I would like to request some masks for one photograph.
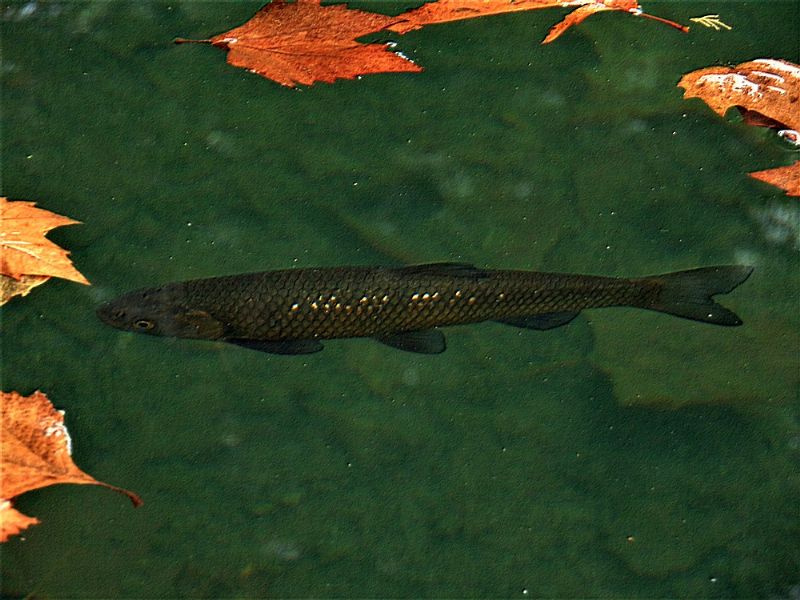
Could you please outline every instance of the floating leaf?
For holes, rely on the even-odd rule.
[[[63,412],[56,410],[44,394],[38,391],[26,398],[15,392],[2,392],[0,435],[0,489],[2,493],[0,500],[0,542],[7,541],[8,537],[37,522],[34,518],[26,517],[11,507],[10,500],[24,492],[60,483],[91,484],[103,486],[128,496],[136,507],[143,503],[135,493],[99,481],[80,470],[71,460],[71,440],[64,423]]]
[[[247,22],[241,26],[206,40],[175,39],[176,43],[208,43],[228,50],[228,62],[235,66],[245,68],[286,86],[309,85],[319,81],[331,83],[337,79],[352,79],[363,74],[387,72],[420,72],[421,68],[405,57],[391,50],[389,44],[364,44],[356,42],[356,38],[385,29],[395,18],[380,14],[350,9],[343,5],[320,6],[320,0],[299,0],[293,3],[277,0],[264,6]]]
[[[685,89],[684,98],[699,97],[722,117],[732,107],[736,107],[748,121],[781,129],[800,129],[800,109],[797,104],[800,93],[800,67],[786,61],[767,59],[759,59],[739,64],[733,68],[718,66],[700,69],[684,75],[678,85]]]
[[[11,502],[7,500],[0,500],[0,542],[6,542],[10,537],[18,534],[32,525],[40,523],[39,520],[33,517],[29,517],[18,511],[11,506]]]
[[[23,297],[27,295],[34,288],[48,281],[50,277],[38,275],[22,275],[18,280],[5,275],[0,275],[0,306],[6,303],[14,297],[18,296]]]
[[[636,0],[574,0],[570,2],[547,0],[440,0],[424,4],[418,8],[397,16],[398,22],[389,26],[390,31],[404,33],[429,25],[510,12],[566,6],[579,7],[552,28],[542,43],[549,43],[556,39],[570,27],[581,22],[589,16],[597,12],[613,10],[626,12],[662,22],[686,32],[687,28],[671,21],[643,13]]]
[[[684,75],[678,85],[685,89],[684,98],[699,97],[722,117],[731,107],[736,107],[748,124],[776,129],[786,139],[796,141],[800,135],[800,66],[787,61],[770,59],[757,59],[740,64],[733,68],[719,66],[700,69]],[[751,173],[756,178],[781,187],[791,195],[800,195],[800,161],[793,164],[775,169]]]
[[[46,238],[46,233],[56,227],[80,223],[77,221],[36,207],[34,202],[18,201],[9,201],[4,197],[0,197],[0,274],[7,276],[19,281],[26,275],[58,277],[89,285],[88,281],[72,264],[68,257],[68,252]]]
[[[794,196],[800,196],[800,161],[794,162],[794,164],[782,167],[753,172],[749,174],[752,177],[777,187],[781,188],[786,191],[787,195]]]
[[[390,30],[402,34],[419,29],[425,26],[498,14],[562,6],[560,2],[552,0],[518,0],[511,2],[504,0],[435,0],[424,4],[417,8],[397,16],[397,22],[389,26]],[[594,3],[593,0],[587,0],[576,4]]]
[[[351,79],[360,75],[388,72],[419,72],[423,69],[401,54],[391,50],[392,44],[360,43],[355,40],[370,33],[389,31],[401,34],[432,24],[503,13],[568,5],[580,7],[552,29],[543,42],[550,43],[569,27],[580,22],[594,12],[609,10],[622,11],[660,21],[684,31],[688,29],[676,23],[643,13],[635,0],[575,0],[566,3],[556,0],[438,0],[394,17],[347,8],[344,4],[322,6],[319,0],[298,0],[290,4],[284,0],[275,0],[260,9],[248,22],[239,27],[205,40],[176,38],[175,43],[207,43],[228,50],[228,62],[235,66],[245,68],[286,86],[309,85],[319,81],[331,83],[337,79]]]

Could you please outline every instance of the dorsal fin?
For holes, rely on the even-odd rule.
[[[467,263],[442,262],[438,263],[431,263],[416,265],[411,265],[394,269],[406,275],[421,275],[449,277],[472,277],[479,278],[488,277],[490,272],[484,269],[478,269],[474,265]]]

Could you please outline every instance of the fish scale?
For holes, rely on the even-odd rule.
[[[633,283],[629,280],[585,276],[581,277],[511,271],[488,272],[484,277],[419,277],[409,280],[400,270],[382,269],[316,269],[283,271],[190,281],[184,284],[188,304],[216,315],[224,315],[231,336],[258,339],[282,340],[304,338],[367,337],[395,332],[427,329],[432,327],[555,312],[578,312],[584,308],[620,304],[638,306],[651,302],[659,287],[652,282]]]
[[[131,292],[97,309],[99,317],[115,327],[158,335],[204,339],[219,339],[261,350],[286,354],[312,352],[321,348],[317,340],[338,338],[371,337],[404,350],[432,353],[444,350],[444,339],[437,327],[494,320],[520,327],[546,329],[563,325],[584,309],[620,306],[644,308],[720,325],[740,325],[738,316],[713,301],[710,296],[732,290],[749,276],[752,268],[739,266],[709,267],[635,279],[527,271],[487,270],[453,262],[398,268],[378,267],[344,267],[284,270],[192,280]]]

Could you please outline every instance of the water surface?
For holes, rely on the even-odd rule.
[[[689,35],[624,14],[597,14],[549,47],[537,44],[565,10],[543,10],[431,27],[394,39],[426,72],[378,75],[293,91],[226,64],[224,52],[209,46],[171,45],[173,37],[207,37],[243,23],[259,8],[259,2],[4,2],[0,11],[3,38],[2,195],[31,201],[84,222],[49,235],[67,249],[93,287],[55,280],[4,307],[3,390],[43,390],[66,415],[77,463],[93,476],[138,491],[146,505],[134,511],[121,496],[90,486],[56,486],[18,497],[16,506],[43,522],[3,547],[3,593],[23,597],[797,597],[800,580],[800,410],[797,354],[800,349],[800,218],[796,201],[744,173],[792,162],[798,155],[766,130],[747,127],[734,114],[722,120],[698,100],[684,101],[675,83],[687,70],[763,57],[800,61],[797,3],[647,3],[647,11],[686,23],[690,17],[717,12],[734,30],[717,32],[696,27]],[[129,289],[175,280],[258,270],[322,265],[419,263],[463,260],[480,266],[634,276],[730,262],[756,265],[751,280],[722,300],[746,321],[742,328],[724,329],[631,309],[590,310],[567,327],[541,333],[488,324],[448,329],[449,351],[437,357],[403,354],[368,340],[329,342],[319,355],[277,357],[220,344],[152,338],[111,330],[94,317],[95,305]],[[370,4],[371,9],[399,13],[400,5]]]

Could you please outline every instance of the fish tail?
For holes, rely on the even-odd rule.
[[[659,275],[647,278],[660,284],[661,290],[655,301],[646,308],[693,320],[725,326],[737,326],[742,324],[742,320],[733,312],[714,301],[712,296],[728,293],[746,280],[753,271],[753,266],[713,266]]]

